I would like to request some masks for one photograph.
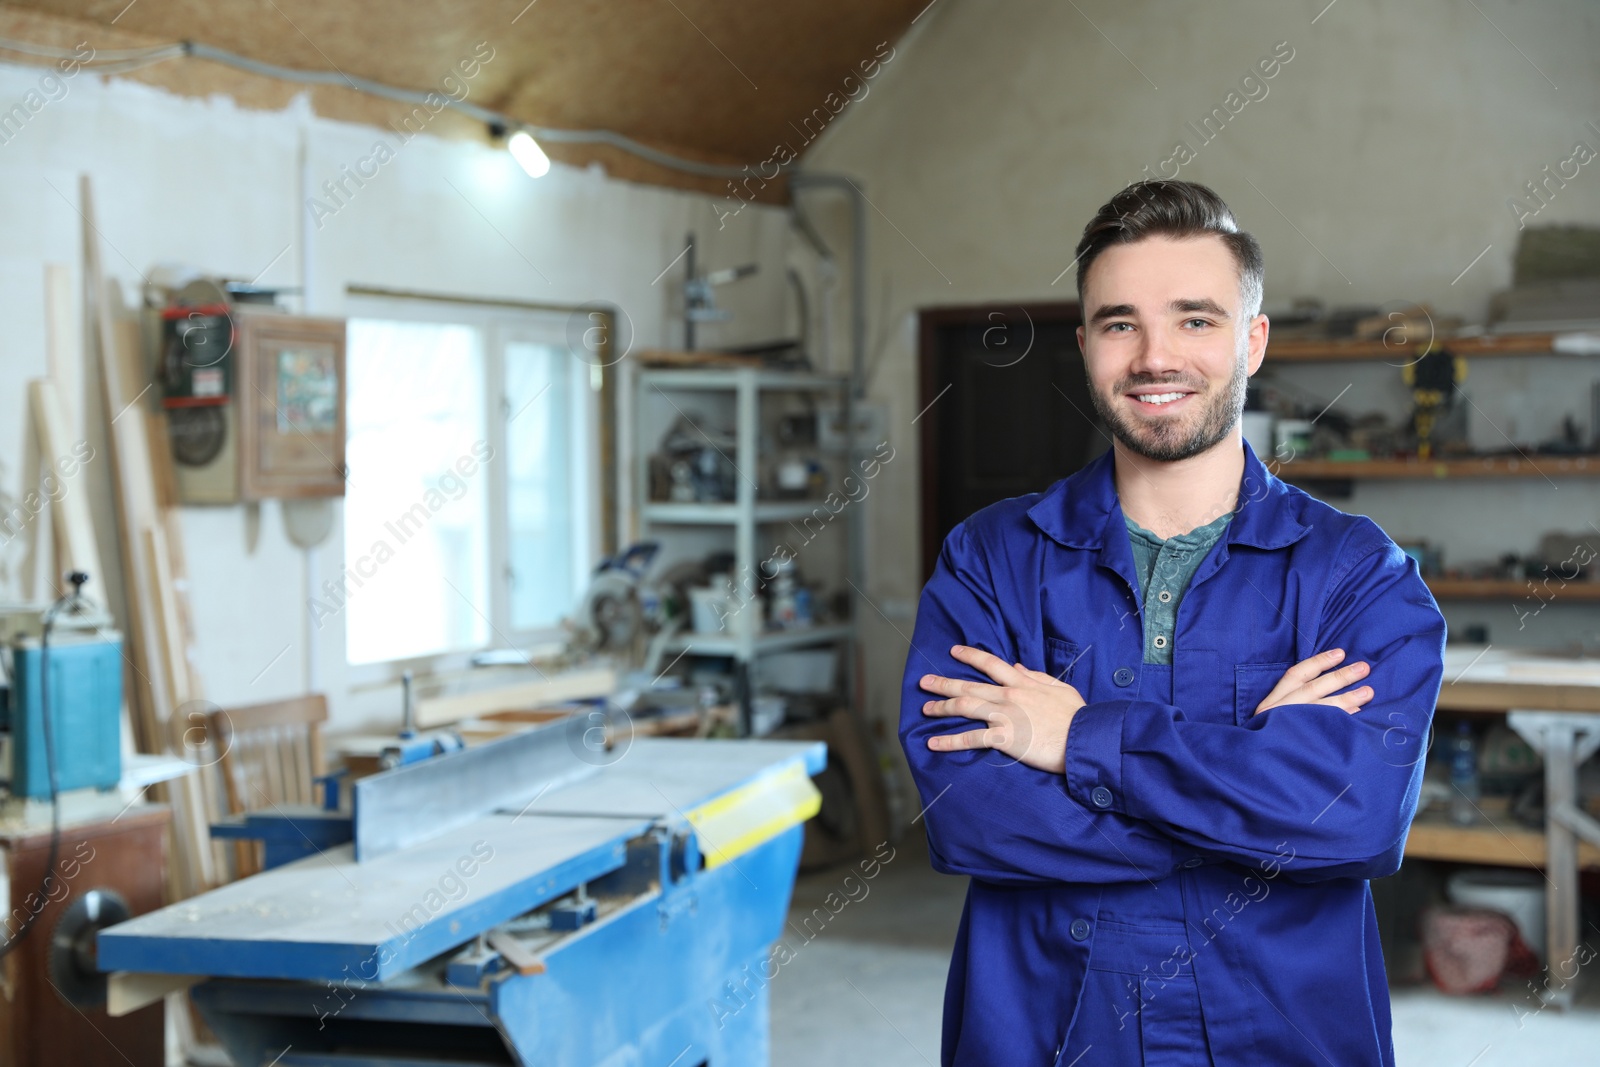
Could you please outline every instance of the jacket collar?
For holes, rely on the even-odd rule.
[[[1114,479],[1114,450],[1108,449],[1080,470],[1050,487],[1026,513],[1041,531],[1064,546],[1076,548],[1103,548],[1125,531]],[[1269,549],[1288,547],[1310,529],[1299,521],[1288,498],[1289,488],[1262,464],[1247,441],[1243,442],[1244,463],[1235,515],[1226,528],[1225,542]]]

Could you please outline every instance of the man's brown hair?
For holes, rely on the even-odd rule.
[[[1129,184],[1102,206],[1086,226],[1076,250],[1077,282],[1080,305],[1084,302],[1085,281],[1090,266],[1103,250],[1115,242],[1135,242],[1154,235],[1179,239],[1210,235],[1220,237],[1232,252],[1238,269],[1244,322],[1259,314],[1263,291],[1264,261],[1259,243],[1249,233],[1240,230],[1231,210],[1215,192],[1202,184],[1179,180],[1158,179]]]

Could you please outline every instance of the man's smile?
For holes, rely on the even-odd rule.
[[[1182,407],[1185,400],[1194,394],[1187,391],[1168,391],[1137,394],[1129,394],[1139,409],[1152,411],[1176,409]]]
[[[1135,409],[1147,413],[1172,413],[1187,409],[1189,399],[1196,395],[1197,391],[1191,387],[1169,383],[1156,385],[1144,385],[1125,391],[1124,395],[1133,402]]]

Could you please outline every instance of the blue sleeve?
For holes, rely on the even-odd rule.
[[[1151,701],[1121,700],[1087,704],[1074,719],[1067,741],[1066,778],[1069,793],[1083,801],[1096,795],[1112,810],[1149,824],[1203,853],[1251,865],[1277,862],[1294,881],[1380,877],[1397,871],[1418,799],[1431,720],[1442,681],[1445,622],[1411,559],[1379,532],[1348,553],[1352,560],[1333,575],[1313,649],[1344,648],[1346,662],[1367,661],[1375,698],[1354,715],[1324,704],[1286,704],[1255,715],[1244,726],[1189,720],[1181,708]]]
[[[973,719],[924,716],[920,709],[933,695],[920,688],[920,679],[928,673],[988,682],[988,678],[949,655],[956,643],[984,649],[1012,663],[1021,659],[1002,614],[983,555],[964,524],[956,527],[946,540],[933,575],[922,594],[903,681],[900,736],[920,797],[933,866],[939,871],[1013,885],[1055,882],[1100,883],[1159,879],[1174,870],[1173,843],[1150,824],[1117,812],[1092,810],[1071,796],[1062,775],[1036,770],[991,750],[934,753],[926,747],[929,736],[975,728]]]

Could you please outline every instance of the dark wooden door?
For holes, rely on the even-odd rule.
[[[1077,303],[929,309],[920,313],[920,393],[922,556],[924,578],[931,574],[943,539],[956,524],[977,510],[1004,498],[1041,490],[1075,471],[1108,447],[1092,407],[1075,332],[1081,318]]]

